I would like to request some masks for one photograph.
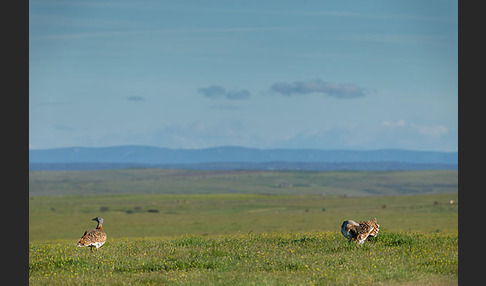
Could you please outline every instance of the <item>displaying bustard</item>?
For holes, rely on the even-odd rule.
[[[90,247],[91,251],[93,250],[93,247],[96,247],[96,250],[104,244],[106,240],[107,236],[103,229],[102,225],[103,223],[103,218],[99,217],[95,218],[91,220],[97,221],[98,225],[95,229],[90,229],[86,230],[83,236],[82,236],[78,242],[77,246],[82,247],[86,246]]]
[[[375,217],[374,219],[358,223],[352,220],[348,220],[344,221],[341,227],[341,231],[343,235],[351,241],[352,239],[359,244],[363,244],[369,237],[374,237],[378,234],[379,230],[379,226]]]

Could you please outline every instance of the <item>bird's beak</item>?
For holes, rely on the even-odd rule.
[[[96,222],[97,218],[95,218],[91,220],[95,220]]]

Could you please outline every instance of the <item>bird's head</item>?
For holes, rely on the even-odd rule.
[[[91,220],[97,221],[99,224],[103,224],[103,218],[99,217],[97,217]]]

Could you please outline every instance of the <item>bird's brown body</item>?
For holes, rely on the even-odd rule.
[[[348,220],[344,221],[341,227],[341,231],[344,236],[350,240],[357,242],[358,244],[362,244],[370,237],[374,237],[378,234],[379,230],[379,226],[375,217],[374,219],[358,223],[352,220]]]
[[[102,227],[103,219],[98,217],[94,219],[92,219],[98,222],[98,224],[96,228],[87,230],[78,242],[77,246],[82,247],[87,246],[91,248],[94,247],[98,250],[98,248],[102,246],[106,241],[107,236]]]

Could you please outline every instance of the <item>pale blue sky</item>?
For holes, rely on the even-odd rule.
[[[382,148],[446,151],[458,151],[458,1],[284,1],[280,0],[216,1],[52,1],[29,1],[29,147],[39,149],[76,146],[97,147],[124,145],[145,145],[174,148],[202,148],[228,145],[261,148],[297,148],[369,150]]]

